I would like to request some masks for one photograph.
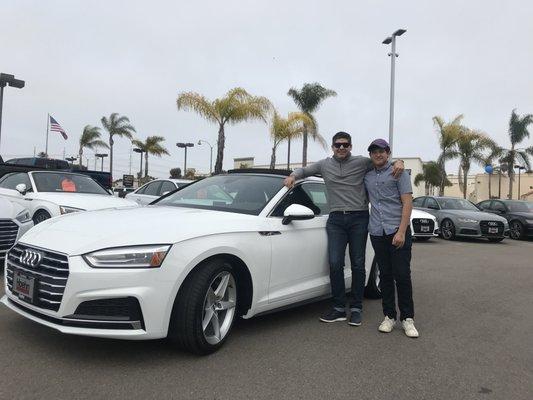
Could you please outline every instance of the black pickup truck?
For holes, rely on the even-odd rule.
[[[12,172],[24,172],[38,170],[57,170],[73,172],[89,176],[90,177],[106,189],[112,189],[112,180],[110,172],[105,172],[72,168],[68,162],[64,160],[50,159],[34,157],[32,158],[21,158],[11,159],[4,162],[0,156],[0,177]]]

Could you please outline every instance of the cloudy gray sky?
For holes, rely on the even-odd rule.
[[[507,123],[513,107],[520,113],[533,113],[533,23],[533,2],[528,0],[366,1],[273,0],[147,1],[47,1],[3,0],[0,16],[0,72],[14,74],[27,82],[23,90],[7,88],[4,97],[4,112],[0,152],[5,157],[29,155],[44,150],[47,112],[54,116],[70,135],[66,142],[56,133],[51,133],[49,153],[58,157],[77,153],[77,141],[85,124],[100,125],[100,117],[116,112],[129,117],[140,139],[156,134],[164,136],[171,156],[150,160],[150,175],[166,177],[170,168],[183,165],[183,151],[176,148],[175,142],[203,139],[215,144],[217,128],[194,114],[176,110],[175,100],[180,91],[196,91],[212,99],[239,85],[253,94],[268,97],[282,114],[296,109],[286,90],[316,81],[338,92],[338,96],[327,100],[317,114],[321,134],[329,140],[334,131],[344,130],[354,134],[356,153],[362,153],[373,137],[387,137],[390,73],[389,49],[380,42],[397,28],[409,29],[398,41],[395,135],[396,155],[405,157],[418,156],[425,160],[435,159],[439,150],[431,117],[438,114],[448,120],[463,112],[466,125],[488,132],[500,145],[508,146]],[[224,167],[232,168],[234,157],[255,156],[256,163],[269,163],[270,143],[267,124],[245,123],[228,127]],[[115,178],[130,171],[130,144],[127,139],[116,139]],[[204,172],[209,170],[209,149],[203,145],[190,150],[188,165]],[[314,142],[309,149],[310,160],[317,160],[328,153]],[[301,160],[301,143],[293,147],[292,160]],[[139,157],[133,154],[133,172],[138,171]],[[277,157],[286,159],[286,145],[282,145]],[[455,172],[456,166],[451,162],[448,172]]]

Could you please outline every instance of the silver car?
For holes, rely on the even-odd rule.
[[[191,180],[179,179],[170,179],[159,179],[151,181],[133,192],[126,194],[125,198],[135,201],[141,205],[149,205],[151,202],[168,193],[191,183]]]
[[[492,242],[501,242],[509,233],[509,227],[506,219],[497,215],[480,211],[474,204],[467,200],[459,198],[447,197],[421,196],[414,199],[413,206],[418,209],[428,212],[436,217],[440,226],[440,233],[442,238],[448,240],[452,240],[456,237],[486,238]]]

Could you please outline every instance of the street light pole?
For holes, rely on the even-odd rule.
[[[99,153],[94,155],[98,158],[101,158],[101,170],[103,173],[103,162],[104,158],[108,156],[108,154],[103,153]]]
[[[385,44],[391,44],[391,53],[388,54],[391,58],[391,75],[390,98],[390,104],[389,127],[389,145],[391,153],[390,155],[392,158],[393,150],[393,136],[394,114],[394,101],[395,79],[395,60],[398,55],[396,52],[396,37],[402,35],[407,31],[404,29],[399,29],[390,36],[386,38],[382,43]]]
[[[180,148],[184,148],[185,152],[184,157],[184,167],[183,176],[186,176],[187,171],[186,166],[187,168],[187,148],[190,147],[194,147],[194,144],[192,143],[184,143],[178,142],[180,143],[176,143],[176,146]]]
[[[213,150],[213,146],[207,141],[203,140],[199,140],[198,143],[198,145],[201,145],[203,143],[207,144],[210,148],[210,176],[212,173],[212,166]]]
[[[142,177],[142,172],[143,158],[143,154],[145,151],[145,150],[138,148],[134,148],[133,151],[139,153],[140,153],[140,166],[139,179],[143,178]]]
[[[518,168],[518,195],[517,199],[520,200],[521,184],[520,178],[521,174],[521,170],[525,170],[527,168],[519,165],[515,165],[514,168]],[[512,194],[511,195],[512,197]]]
[[[1,139],[2,116],[3,102],[3,97],[4,87],[8,86],[17,88],[21,89],[25,86],[25,82],[23,80],[15,79],[14,75],[7,74],[3,73],[0,73],[0,141]]]

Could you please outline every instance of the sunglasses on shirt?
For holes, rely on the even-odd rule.
[[[345,149],[351,146],[351,143],[337,142],[333,143],[333,145],[335,148],[340,149],[341,147]]]

